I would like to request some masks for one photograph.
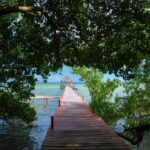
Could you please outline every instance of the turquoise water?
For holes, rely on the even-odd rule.
[[[44,100],[38,99],[31,101],[31,105],[35,107],[38,119],[33,122],[33,126],[30,128],[26,128],[22,126],[22,122],[18,121],[15,122],[15,125],[11,126],[9,126],[4,122],[0,119],[0,150],[40,150],[46,134],[51,122],[51,116],[54,115],[56,109],[58,105],[58,100],[60,99],[48,99],[48,104],[46,107],[44,104]],[[59,84],[37,84],[34,91],[33,92],[36,96],[40,95],[51,96],[51,95],[56,96],[60,96],[62,93],[62,91]],[[88,88],[83,84],[75,84],[76,91],[88,102],[90,102],[91,98],[89,94]],[[148,140],[150,139],[144,136],[145,140],[141,143],[140,149],[147,150],[149,150],[150,145],[149,144]],[[137,150],[137,146],[133,146],[129,145],[131,146],[133,150]]]
[[[46,83],[48,84],[38,83],[36,86],[34,91],[32,92],[36,95],[49,95],[47,96],[54,95],[59,95],[61,90],[60,89],[60,84],[50,84]]]
[[[0,150],[40,150],[41,147],[51,122],[51,116],[53,116],[58,105],[58,100],[60,99],[48,99],[48,104],[46,107],[44,104],[44,100],[40,99],[35,99],[37,100],[31,100],[31,105],[33,105],[36,110],[37,116],[37,120],[36,120],[31,124],[34,125],[30,128],[25,128],[20,121],[15,121],[15,124],[12,126],[7,125],[6,123],[1,120],[0,121]],[[45,84],[41,83],[43,84],[37,84],[34,91],[33,92],[36,96],[40,95],[49,96],[61,96],[62,92],[62,91],[59,84]],[[75,86],[78,90],[76,91],[81,94],[89,103],[90,99],[89,93],[87,87],[83,84],[75,84]]]
[[[51,122],[51,116],[54,115],[56,109],[58,105],[58,100],[60,99],[48,99],[48,104],[46,107],[44,104],[44,100],[38,99],[34,100],[31,100],[31,105],[33,105],[35,107],[37,115],[37,120],[36,120],[31,124],[34,125],[30,128],[26,128],[23,126],[21,121],[16,121],[15,119],[15,122],[13,126],[9,126],[8,124],[1,120],[0,121],[0,150],[39,150],[41,147],[45,137],[46,133]],[[59,84],[37,84],[34,91],[32,92],[36,95],[48,95],[46,96],[55,95],[61,95],[62,92],[59,87]]]
[[[42,99],[38,99],[32,100],[32,105],[35,107],[37,114],[38,119],[32,123],[34,127],[30,130],[30,136],[31,136],[35,139],[36,143],[34,145],[34,149],[40,149],[41,147],[51,122],[51,116],[53,116],[58,105],[58,98],[54,98],[56,99],[48,99],[48,104],[46,107],[44,104],[44,100]],[[59,84],[37,84],[34,91],[33,92],[36,96],[40,95],[45,96],[61,96],[62,92],[62,91]]]

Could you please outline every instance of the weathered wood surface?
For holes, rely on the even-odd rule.
[[[101,118],[91,112],[91,111],[86,103],[84,103],[82,97],[78,96],[71,88],[67,87],[66,87],[64,91],[64,93],[61,99],[61,105],[56,111],[54,118],[54,129],[49,129],[42,147],[42,150],[72,150],[70,149],[79,150],[129,150],[129,147],[123,141],[123,140],[114,133]]]
[[[33,97],[29,97],[32,99],[50,99],[57,98],[61,98],[61,96],[35,96]]]

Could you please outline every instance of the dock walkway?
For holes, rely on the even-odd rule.
[[[124,143],[122,139],[115,134],[110,127],[108,127],[106,123],[99,117],[95,114],[93,114],[88,106],[83,100],[75,91],[68,87],[66,87],[63,95],[60,102],[61,106],[57,109],[55,114],[54,117],[54,127],[52,130],[50,127],[45,138],[45,140],[42,146],[42,150],[70,150],[74,149],[75,150],[128,150],[130,149],[127,144]]]

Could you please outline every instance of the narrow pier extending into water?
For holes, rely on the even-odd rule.
[[[32,97],[29,98],[33,99],[48,99],[61,98],[61,96],[36,96]]]
[[[57,99],[56,98],[58,99],[59,98],[60,100],[61,96],[33,96],[35,97],[30,97],[30,99],[36,100],[41,99],[39,100],[44,100],[44,106],[47,107],[48,105],[48,99],[55,99],[53,98]]]
[[[95,114],[93,114],[89,107],[87,103],[85,103],[81,96],[80,96],[73,90],[69,87],[66,87],[60,100],[60,107],[58,107],[54,115],[53,120],[54,121],[48,131],[43,144],[42,146],[42,150],[73,150],[71,149],[78,150],[128,150],[130,149],[127,144],[125,144],[121,138],[116,135],[113,131],[100,117]]]

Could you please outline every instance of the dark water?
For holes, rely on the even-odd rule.
[[[0,150],[39,150],[41,147],[45,137],[47,131],[51,122],[51,116],[54,115],[56,109],[58,105],[58,100],[60,99],[50,99],[48,100],[48,104],[46,107],[44,104],[44,100],[38,99],[31,101],[31,105],[33,105],[35,107],[37,115],[37,120],[36,120],[32,123],[32,127],[30,127],[24,126],[22,121],[18,120],[12,121],[13,123],[11,126],[9,125],[5,122],[1,120],[0,121]],[[33,92],[36,95],[48,95],[46,96],[55,95],[61,95],[62,93],[62,91],[60,89],[58,84],[38,84]]]
[[[24,126],[22,122],[18,120],[13,121],[13,125],[10,126],[1,120],[0,121],[0,150],[40,150],[41,147],[51,122],[51,116],[54,115],[56,109],[58,105],[58,100],[60,99],[49,99],[48,102],[48,106],[44,106],[44,100],[37,99],[31,101],[31,105],[35,107],[38,119],[36,120],[32,123],[33,127],[28,127]],[[62,91],[59,84],[37,84],[35,90],[32,92],[36,95],[44,95],[48,96],[53,95],[59,95],[59,97],[62,93]],[[77,91],[88,101],[90,101],[90,98],[89,93],[87,87],[86,88],[84,84],[77,84],[74,86],[78,89]]]
[[[58,105],[58,100],[60,99],[49,99],[48,102],[48,106],[44,106],[44,100],[37,99],[31,101],[31,104],[35,107],[37,114],[38,119],[33,122],[32,127],[30,127],[24,126],[22,122],[18,120],[13,122],[14,124],[10,126],[1,120],[0,121],[0,150],[40,150],[46,134],[51,122],[51,116],[54,115],[56,109]],[[60,85],[58,84],[37,84],[35,90],[32,92],[36,95],[48,95],[46,96],[53,95],[61,95],[63,91],[59,89]],[[87,87],[83,84],[77,84],[74,86],[78,89],[77,91],[80,95],[84,97],[84,99],[89,103],[91,99]],[[132,150],[150,150],[150,135],[144,137],[144,139],[139,147],[131,145],[130,143],[126,143],[129,144]],[[125,120],[119,120],[117,126],[117,131],[123,131],[122,125],[124,121]]]

